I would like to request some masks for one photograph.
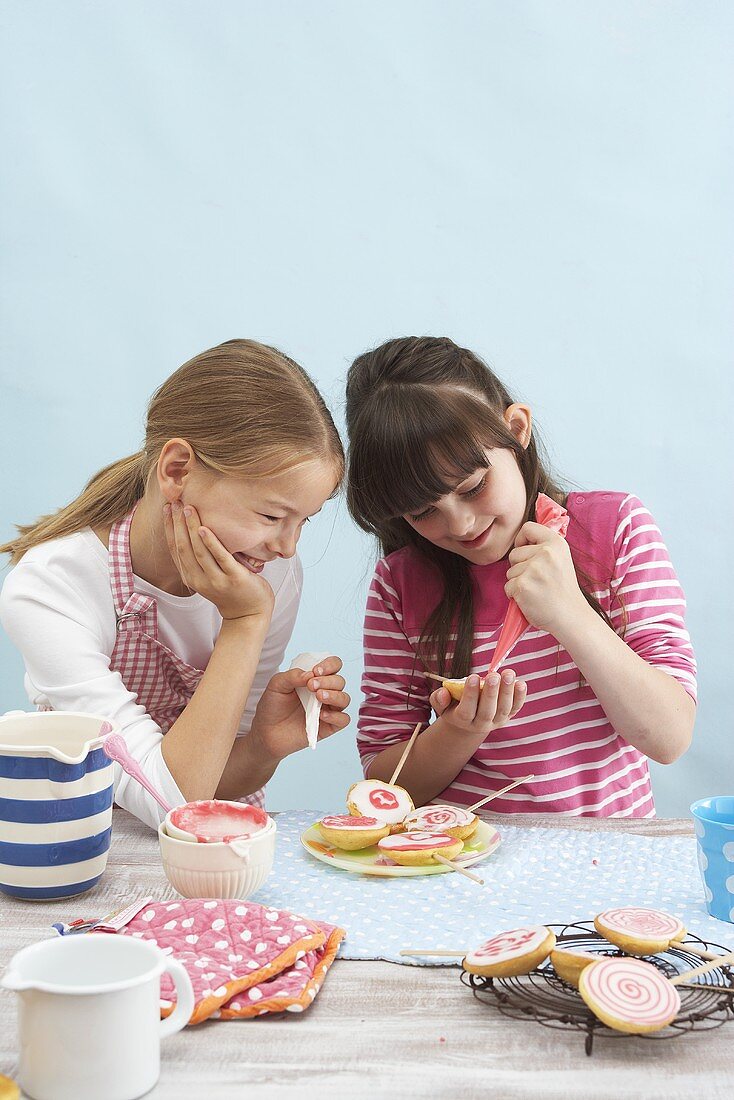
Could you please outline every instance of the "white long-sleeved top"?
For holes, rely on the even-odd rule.
[[[0,594],[0,622],[24,658],[26,691],[32,705],[63,711],[83,711],[107,717],[119,724],[129,749],[150,780],[173,806],[185,801],[162,757],[162,731],[109,665],[116,636],[116,619],[109,578],[109,554],[102,541],[88,528],[72,535],[44,543],[28,551],[6,578]],[[205,670],[223,622],[215,606],[199,594],[179,598],[135,577],[135,591],[155,597],[158,606],[158,639],[187,663]],[[266,563],[263,574],[275,592],[275,603],[270,626],[237,736],[248,734],[256,707],[271,676],[278,670],[293,629],[302,587],[302,568],[298,557]],[[150,795],[115,764],[115,802],[155,829],[164,815]]]

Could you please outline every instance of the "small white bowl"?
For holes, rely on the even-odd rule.
[[[239,838],[233,842],[192,843],[168,835],[162,822],[159,826],[158,832],[163,868],[167,879],[178,893],[189,898],[247,899],[258,891],[267,879],[273,865],[277,827],[273,819],[269,817],[267,826],[249,838]]]
[[[182,809],[182,806],[175,806],[167,813],[164,821],[165,831],[169,836],[184,841],[196,843],[219,843],[216,841],[199,840],[197,835],[174,824],[171,818],[176,811]],[[242,802],[217,799],[210,800],[199,800],[199,802],[215,802],[219,805],[230,806],[234,809],[240,811],[247,807],[258,813],[265,813],[255,807],[250,807]],[[197,802],[183,804],[194,806],[200,804]],[[272,820],[265,815],[267,822]]]

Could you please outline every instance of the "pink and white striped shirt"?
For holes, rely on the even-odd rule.
[[[530,772],[536,777],[493,803],[491,809],[503,813],[556,812],[577,816],[651,817],[655,814],[647,758],[614,731],[592,689],[583,682],[577,667],[551,634],[530,627],[504,663],[528,684],[528,700],[511,723],[493,732],[436,800],[464,806]],[[594,580],[594,594],[628,645],[650,665],[670,674],[696,699],[696,663],[684,619],[685,599],[659,531],[651,515],[636,497],[617,492],[570,493],[567,504],[570,517],[568,539],[576,565]],[[379,561],[369,592],[364,627],[365,663],[357,742],[365,774],[379,751],[407,740],[416,723],[431,720],[429,696],[435,686],[423,674],[416,652],[423,625],[440,597],[442,581],[436,571],[412,548],[404,548]],[[474,585],[475,629],[471,672],[485,674],[509,602],[504,592],[508,561],[470,567]]]

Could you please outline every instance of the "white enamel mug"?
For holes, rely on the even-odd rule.
[[[27,947],[13,957],[0,983],[19,994],[19,1082],[25,1094],[36,1100],[135,1100],[156,1085],[160,1070],[160,1040],[184,1028],[194,1009],[194,993],[186,969],[146,940],[101,933],[55,938]],[[160,975],[168,970],[176,987],[177,1003],[172,1015],[160,1021]]]

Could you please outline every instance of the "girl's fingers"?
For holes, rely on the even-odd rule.
[[[480,723],[485,725],[494,722],[497,706],[497,701],[500,682],[500,677],[498,673],[494,672],[490,672],[486,676],[477,708],[477,719]]]
[[[345,678],[336,674],[331,676],[321,676],[309,679],[307,686],[312,692],[323,691],[343,691],[345,684]]]
[[[172,511],[173,535],[173,544],[172,554],[184,581],[191,586],[193,579],[200,570],[200,566],[193,552],[188,529],[180,502],[174,501],[171,507]]]
[[[211,551],[210,547],[202,538],[200,531],[200,520],[196,510],[189,506],[183,508],[183,520],[188,531],[191,550],[200,568],[206,572],[211,573],[213,569],[218,568],[218,564]]]
[[[514,697],[515,673],[511,670],[504,670],[501,675],[501,681],[498,695],[497,708],[494,720],[494,725],[500,725],[505,723],[509,719]]]
[[[338,710],[343,710],[349,705],[351,698],[346,692],[340,691],[322,691],[320,690],[315,693],[317,698],[322,704],[326,703],[330,708],[334,708]]]
[[[447,689],[441,687],[432,692],[429,698],[429,702],[436,715],[440,717],[448,708],[451,705],[452,699]]]
[[[197,525],[197,533],[202,544],[206,549],[210,557],[222,572],[230,574],[234,566],[239,564],[230,553],[223,545],[211,529],[204,526]]]
[[[508,555],[508,559],[512,565],[528,560],[534,556],[537,552],[535,544],[527,544],[522,546],[515,546]]]
[[[314,677],[321,678],[327,676],[331,676],[341,671],[343,664],[339,657],[333,655],[326,658],[311,670]]]
[[[276,692],[280,694],[290,694],[298,688],[307,686],[304,677],[306,674],[301,670],[297,668],[275,673],[271,678],[267,686],[267,690]]]
[[[540,543],[554,537],[557,533],[552,531],[544,525],[531,521],[527,521],[521,528],[515,540],[515,548],[519,548],[525,546]]]
[[[512,718],[517,714],[525,702],[527,695],[527,686],[525,682],[517,679],[514,686],[514,695],[509,717]]]
[[[455,713],[457,718],[469,724],[475,720],[480,697],[480,678],[475,674],[471,674],[466,680],[462,697],[457,706]]]
[[[333,734],[345,728],[350,722],[350,716],[342,710],[332,710],[329,708],[323,708],[320,715],[320,720],[318,738],[320,740]]]

